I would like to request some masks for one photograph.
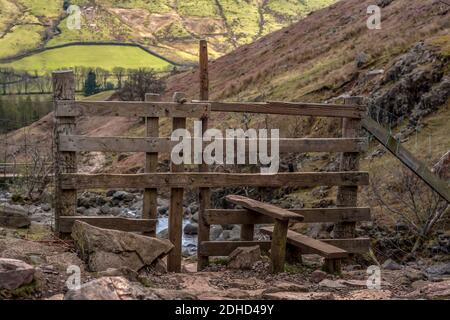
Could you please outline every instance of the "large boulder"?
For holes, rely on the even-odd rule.
[[[27,227],[32,223],[28,215],[27,211],[17,206],[13,206],[2,204],[0,207],[0,226],[6,227],[17,228],[22,228]]]
[[[72,237],[82,257],[86,262],[90,270],[95,272],[104,271],[110,268],[116,268],[127,267],[137,272],[144,267],[150,266],[154,261],[163,257],[174,247],[168,240],[154,238],[127,232],[99,228],[80,221],[76,221],[73,226],[72,233]]]
[[[261,260],[261,251],[259,246],[253,246],[251,247],[238,247],[230,254],[229,258],[228,267],[232,269],[251,269],[256,262]]]
[[[20,260],[3,258],[0,258],[0,289],[15,290],[23,285],[30,284],[33,280],[35,271],[34,267]]]

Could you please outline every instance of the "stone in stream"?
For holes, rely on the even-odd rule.
[[[31,223],[28,213],[24,209],[19,206],[15,206],[5,205],[1,204],[0,207],[0,226],[16,228],[21,228],[28,227]]]
[[[137,272],[144,267],[152,265],[154,261],[163,257],[174,247],[168,240],[154,238],[140,235],[134,233],[98,228],[77,220],[72,227],[72,236],[81,256],[87,263],[90,270],[96,272],[107,270],[109,268],[114,268],[127,267]]]
[[[12,259],[0,258],[0,289],[14,290],[24,285],[28,284],[32,282],[34,277],[35,269],[34,267],[20,260]]]
[[[198,224],[196,223],[187,223],[183,229],[184,233],[188,235],[194,235],[198,233]]]
[[[252,246],[250,247],[239,247],[234,250],[229,256],[228,267],[232,269],[251,269],[256,262],[261,260],[261,251],[259,246]]]
[[[382,268],[386,270],[401,270],[402,268],[402,266],[391,259],[388,259],[383,263]]]

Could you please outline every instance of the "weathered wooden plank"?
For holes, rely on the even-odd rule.
[[[143,232],[147,233],[154,232],[156,228],[156,224],[157,220],[153,219],[132,219],[110,216],[112,217],[106,216],[62,216],[60,219],[60,233],[71,233],[73,224],[76,220],[85,222],[97,227],[107,229],[111,229],[129,232]]]
[[[160,138],[156,135],[152,137],[98,137],[69,135],[71,136],[62,135],[60,138],[60,145],[61,151],[75,151],[79,152],[84,151],[115,152],[140,152],[155,153],[157,152],[170,153],[173,147],[180,142],[173,141],[169,138]],[[340,138],[332,139],[327,138],[323,139],[313,138],[280,138],[278,140],[280,153],[330,152],[359,152],[367,149],[367,139],[344,139]],[[216,139],[215,142],[222,143],[224,150],[230,144],[229,141],[234,141],[233,148],[235,148],[235,144],[243,144],[245,147],[245,153],[248,154],[249,145],[254,144],[258,145],[260,141],[270,143],[274,140],[268,139],[236,139],[224,138],[222,139]],[[193,145],[195,139],[185,139]],[[157,118],[148,118],[152,120]]]
[[[450,189],[447,183],[439,178],[429,170],[425,164],[414,156],[382,127],[373,120],[369,118],[362,119],[362,127],[373,135],[377,140],[405,165],[410,169],[431,188],[443,198],[450,203]]]
[[[271,253],[271,269],[272,273],[279,273],[284,271],[285,258],[286,252],[286,245],[288,229],[289,224],[289,220],[284,219],[280,220],[281,219],[275,219],[275,223],[272,234]]]
[[[320,239],[320,241],[324,242],[342,249],[348,252],[348,253],[357,254],[363,254],[368,252],[370,248],[371,245],[370,238],[352,238],[350,239]]]
[[[240,240],[243,241],[253,241],[254,239],[254,233],[255,225],[253,224],[243,224],[242,226],[241,224],[240,235]]]
[[[370,221],[371,219],[370,208],[314,208],[310,209],[290,209],[288,210],[304,216],[303,223],[314,223],[331,222],[335,223],[345,221],[354,222],[363,221]],[[247,209],[210,209],[206,211],[205,218],[208,224],[212,225],[239,224],[269,224],[274,222],[273,218],[264,215]]]
[[[170,199],[168,223],[168,231],[169,239],[174,246],[174,247],[169,253],[167,259],[167,270],[170,272],[181,272],[182,248],[183,218],[183,197],[184,191],[183,187],[172,187],[170,191]],[[186,118],[174,117],[172,120],[172,128],[173,130],[186,128]],[[177,165],[171,162],[171,172],[175,173],[184,171],[183,164]],[[184,94],[176,92],[173,98],[175,102],[179,102],[182,99],[184,99]]]
[[[77,158],[75,152],[64,152],[60,149],[59,142],[59,136],[64,135],[70,135],[75,134],[76,126],[76,118],[69,116],[61,117],[56,115],[54,123],[55,155],[54,169],[55,179],[55,232],[60,233],[59,221],[61,216],[72,216],[76,214],[76,210],[77,192],[75,187],[63,189],[61,186],[61,173],[73,173],[77,171]],[[71,103],[75,100],[75,79],[72,71],[60,71],[52,73],[54,107],[56,110],[60,102]]]
[[[262,186],[269,187],[304,187],[325,185],[329,186],[350,185],[368,185],[369,181],[368,172],[308,172],[280,173],[272,175],[251,174],[241,173],[205,173],[186,172],[180,173],[126,174],[61,174],[61,185],[63,189],[85,189],[108,188],[112,189],[117,188],[159,188],[163,187],[176,188],[186,188],[190,187],[195,188],[217,188],[226,186],[231,187],[243,187],[247,186],[252,187]]]
[[[97,116],[144,117],[172,118],[177,117],[196,118],[207,117],[210,109],[210,105],[206,103],[191,103],[165,102],[117,101],[58,101],[56,105],[56,116],[60,117]]]
[[[143,198],[142,217],[146,219],[157,219],[158,216],[157,211],[157,189],[153,188],[145,188],[144,191]],[[145,117],[146,137],[159,137],[159,118],[155,117]],[[145,165],[144,169],[146,173],[156,172],[158,165],[158,152],[147,152],[145,156]],[[145,96],[145,100],[148,102],[153,101],[157,101],[160,99],[160,95],[156,94],[148,93]],[[156,236],[156,230],[148,234],[150,236]]]
[[[287,243],[299,247],[301,250],[302,254],[318,254],[326,258],[332,259],[339,258],[344,258],[348,257],[348,252],[335,246],[326,243],[319,240],[314,239],[293,231],[288,230],[287,235]],[[272,227],[264,227],[259,230],[264,234],[272,235],[274,228]]]
[[[357,206],[358,186],[339,186],[337,194],[337,207],[353,207]],[[359,171],[359,152],[345,152],[341,154],[340,167],[340,171]],[[361,119],[347,118],[342,119],[342,137],[347,138],[354,138],[358,136],[361,129]],[[351,238],[355,237],[355,229],[356,225],[355,222],[343,222],[335,224],[334,231],[335,238]],[[361,99],[357,97],[345,98],[345,102],[358,104]]]
[[[364,118],[365,114],[365,108],[361,106],[355,105],[329,104],[306,103],[298,102],[222,102],[208,101],[211,105],[211,111],[216,112],[243,112],[248,113],[271,114],[285,115],[306,116],[331,117]]]
[[[245,208],[271,217],[278,220],[289,220],[289,219],[301,222],[305,218],[301,215],[279,207],[275,206],[271,204],[261,202],[256,200],[241,196],[237,195],[226,195],[226,200],[230,202],[241,206]]]
[[[199,80],[200,84],[199,97],[200,101],[207,101],[209,98],[209,68],[208,48],[206,40],[200,40],[199,45]],[[209,241],[210,225],[207,224],[205,220],[205,210],[211,207],[211,196],[209,188],[199,188],[199,208],[198,231],[197,243],[199,248],[203,241]],[[200,271],[206,267],[209,262],[209,256],[204,256],[199,253],[197,255],[197,270]],[[208,117],[202,117],[202,134],[204,134],[208,128]],[[199,172],[208,172],[209,168],[207,164],[203,162],[199,167]],[[202,149],[204,151],[204,145]]]
[[[246,247],[259,245],[263,251],[269,251],[271,247],[271,241],[202,241],[198,253],[204,256],[227,256],[234,251],[237,247]]]

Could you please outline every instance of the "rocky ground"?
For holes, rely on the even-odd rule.
[[[156,264],[152,262],[143,267],[130,264],[131,268],[122,267],[126,262],[109,269],[93,264],[94,258],[83,256],[78,244],[71,241],[62,241],[54,237],[47,226],[33,222],[28,229],[0,228],[0,299],[177,299],[426,299],[450,299],[450,261],[421,260],[402,265],[391,260],[384,262],[381,271],[381,286],[379,290],[367,288],[368,273],[366,267],[352,263],[345,266],[341,275],[329,275],[320,270],[321,263],[320,257],[312,255],[304,256],[303,265],[287,265],[285,274],[271,275],[267,257],[254,256],[249,260],[244,257],[239,257],[248,270],[232,269],[233,263],[226,258],[220,259],[203,272],[196,273],[195,257],[185,258],[183,262],[183,272],[179,274],[166,273],[164,269],[164,259],[158,259]],[[80,267],[82,285],[81,290],[69,290],[66,283],[73,273],[69,267],[74,265]],[[96,254],[105,257],[107,249],[96,246]]]

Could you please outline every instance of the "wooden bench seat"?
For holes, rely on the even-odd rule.
[[[350,255],[348,252],[342,249],[332,245],[310,237],[304,235],[288,229],[287,236],[287,243],[295,246],[300,248],[302,253],[307,254],[317,254],[322,256],[326,258],[346,258]],[[264,227],[259,230],[265,234],[272,235],[273,231],[273,227]]]
[[[347,258],[350,254],[348,252],[342,249],[327,243],[320,241],[290,230],[288,230],[287,235],[287,243],[296,247],[300,249],[300,254],[317,254],[323,256],[325,259],[324,269],[328,272],[333,273],[340,273],[341,269],[341,259]],[[260,231],[273,237],[274,227],[262,227]]]

